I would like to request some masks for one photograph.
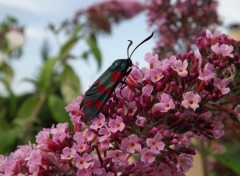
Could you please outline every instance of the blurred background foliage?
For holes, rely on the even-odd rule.
[[[69,103],[81,93],[81,83],[78,76],[68,62],[71,59],[82,59],[87,60],[89,55],[93,55],[100,69],[102,58],[98,46],[95,34],[87,30],[85,24],[76,24],[72,30],[71,34],[67,35],[65,42],[59,45],[58,53],[53,56],[49,56],[49,47],[47,41],[43,42],[43,47],[40,49],[43,63],[37,72],[35,79],[26,78],[21,81],[27,81],[34,85],[34,91],[30,93],[21,95],[15,95],[11,88],[11,84],[15,73],[11,66],[12,59],[20,59],[22,48],[25,42],[24,27],[20,25],[17,19],[13,17],[7,17],[0,23],[0,62],[0,77],[1,85],[6,89],[6,94],[1,94],[0,103],[0,122],[1,126],[0,131],[0,153],[8,153],[14,150],[17,145],[28,143],[29,140],[33,142],[37,132],[44,128],[50,127],[54,124],[62,122],[71,122],[65,110],[65,106]],[[85,43],[87,50],[79,55],[75,55],[71,53],[72,49],[77,46],[80,42]],[[62,33],[64,28],[51,25],[49,25],[49,29],[56,38]]]
[[[80,9],[74,13],[71,19],[64,20],[59,24],[49,24],[48,27],[57,40],[60,35],[65,35],[65,41],[59,45],[58,52],[53,55],[49,55],[50,47],[48,40],[45,40],[40,50],[43,63],[36,74],[35,79],[26,78],[22,81],[30,82],[34,87],[34,91],[30,93],[20,95],[16,95],[12,90],[11,84],[13,79],[16,74],[11,65],[12,60],[17,59],[21,59],[22,51],[26,38],[24,34],[24,24],[22,24],[14,17],[9,16],[0,22],[0,84],[4,89],[6,93],[0,93],[0,153],[7,154],[15,149],[19,145],[28,143],[29,141],[34,142],[35,136],[40,129],[50,127],[54,124],[67,121],[72,129],[69,117],[65,110],[65,106],[71,102],[76,97],[81,94],[81,81],[69,62],[71,60],[75,60],[76,64],[81,60],[88,60],[90,56],[94,58],[99,68],[101,67],[102,59],[97,40],[99,35],[110,35],[113,29],[112,26],[128,20],[141,13],[146,15],[147,23],[140,26],[152,29],[155,33],[155,38],[156,44],[154,48],[154,52],[159,54],[160,58],[165,58],[177,52],[184,52],[194,48],[194,42],[197,36],[202,33],[207,29],[214,29],[221,24],[217,11],[217,1],[213,0],[193,0],[177,1],[169,0],[163,1],[155,0],[135,1],[107,0],[93,5],[85,9]],[[198,149],[202,159],[205,175],[219,176],[220,175],[240,175],[239,167],[240,163],[239,123],[226,120],[226,136],[220,140],[216,141],[208,141],[204,140],[193,143]],[[79,48],[79,43],[84,44],[87,49],[80,54],[76,54],[71,51],[75,48]]]

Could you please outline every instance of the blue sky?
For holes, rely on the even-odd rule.
[[[13,84],[13,88],[15,93],[19,94],[23,92],[27,92],[32,90],[31,85],[20,80],[23,78],[35,78],[41,65],[40,52],[40,47],[44,39],[46,38],[50,39],[52,46],[51,55],[56,54],[56,46],[51,34],[46,30],[46,26],[50,23],[58,24],[65,19],[71,18],[76,10],[83,8],[100,1],[100,0],[52,0],[0,0],[0,21],[7,15],[11,15],[15,16],[19,19],[20,23],[26,26],[26,34],[27,40],[24,49],[24,54],[21,59],[13,62],[15,73],[15,78]],[[129,21],[124,22],[119,25],[114,26],[112,35],[99,37],[99,44],[103,58],[103,65],[100,71],[97,70],[97,66],[93,58],[88,61],[78,61],[74,62],[74,68],[80,77],[83,89],[86,90],[91,83],[115,60],[117,59],[126,57],[126,48],[128,44],[127,40],[130,39],[134,41],[134,44],[137,44],[150,34],[151,30],[147,29],[145,16],[142,14]],[[240,5],[240,0],[219,0],[220,5],[219,8],[219,12],[220,16],[223,21],[225,26],[233,22],[240,22],[240,13],[239,9]],[[152,51],[154,44],[154,39],[141,46],[141,48],[135,52],[132,58],[133,62],[140,61],[140,66],[144,66],[144,56],[146,52]]]

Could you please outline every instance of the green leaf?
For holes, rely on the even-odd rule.
[[[79,96],[81,90],[80,89],[80,81],[78,77],[72,68],[72,67],[66,64],[64,65],[64,69],[62,73],[61,80],[61,92],[64,98],[65,102],[71,102],[73,98],[77,98],[75,97]]]
[[[35,119],[36,118],[31,115],[33,115],[33,111],[34,111],[39,101],[39,96],[35,95],[33,95],[31,96],[26,99],[25,100],[21,105],[17,113],[17,117],[15,118],[14,123],[19,125],[23,127],[30,122],[34,121]]]
[[[6,81],[6,84],[7,82],[9,86],[10,85],[12,81],[14,73],[13,70],[10,65],[9,65],[5,63],[2,65],[1,66],[0,70],[3,74],[2,77],[2,79]]]
[[[79,38],[77,35],[73,35],[61,48],[60,50],[59,57],[63,59],[64,60],[68,57],[70,50],[74,47],[77,42],[78,42]]]
[[[21,79],[22,82],[26,82],[31,83],[35,85],[37,84],[37,81],[35,79],[29,78],[25,78]]]
[[[49,96],[48,101],[48,105],[50,109],[50,111],[52,115],[56,121],[62,123],[62,122],[66,122],[66,121],[70,122],[70,119],[68,114],[65,109],[66,104],[64,102],[61,98],[56,95],[53,95],[53,94]]]
[[[98,64],[98,69],[100,69],[102,62],[101,52],[100,51],[98,47],[96,38],[94,34],[91,34],[86,40],[86,42],[88,45],[90,49]]]
[[[13,127],[15,128],[11,127],[13,128],[5,129],[3,134],[2,132],[0,135],[0,153],[2,154],[11,152],[11,151],[13,148],[16,142],[18,137],[20,136],[18,135],[23,133],[22,132],[23,129],[19,127]]]
[[[57,58],[50,58],[52,59],[48,59],[44,64],[40,71],[38,81],[37,81],[38,83],[39,88],[38,86],[38,88],[46,93],[49,91],[51,84],[52,76],[54,71],[54,67],[57,61]]]
[[[238,175],[240,175],[240,149],[232,149],[232,150],[222,154],[217,154],[213,156],[221,163],[230,169]]]
[[[0,82],[2,82],[6,89],[9,94],[9,95],[13,95],[13,92],[12,92],[10,84],[3,78],[0,78]]]

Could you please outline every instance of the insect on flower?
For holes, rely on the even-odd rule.
[[[134,66],[132,62],[131,57],[135,50],[141,45],[145,42],[152,38],[153,34],[152,32],[152,34],[135,47],[130,56],[129,55],[129,49],[133,42],[131,40],[127,40],[130,42],[127,49],[127,59],[119,59],[113,62],[111,66],[96,80],[90,88],[86,91],[84,99],[82,101],[81,107],[83,107],[84,113],[87,119],[90,120],[94,119],[101,111],[104,106],[120,82],[122,85],[121,89],[122,89],[126,86],[126,82],[125,81],[127,76],[131,73],[132,69],[130,67]]]

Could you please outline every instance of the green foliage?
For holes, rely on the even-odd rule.
[[[14,74],[13,70],[9,64],[5,63],[3,63],[0,67],[0,71],[1,73],[0,77],[6,84],[10,85],[12,81]]]
[[[215,159],[217,159],[221,164],[230,169],[235,173],[237,174],[235,175],[240,175],[240,148],[235,148],[237,147],[233,148],[231,146],[231,149],[224,153],[220,154],[216,154],[214,155]]]
[[[65,109],[66,104],[64,102],[62,98],[56,95],[50,95],[48,99],[48,105],[50,109],[50,111],[53,117],[56,121],[56,122],[60,123],[69,122],[70,125],[70,120],[68,116],[68,114]]]
[[[89,47],[91,52],[94,56],[98,64],[98,68],[100,68],[102,63],[102,61],[101,63],[102,59],[100,51],[97,45],[97,42],[95,34],[91,33],[87,39],[86,38],[86,43],[87,43]]]
[[[14,120],[14,123],[22,127],[23,128],[25,128],[27,124],[33,121],[36,117],[32,116],[34,115],[35,108],[38,104],[40,97],[37,95],[32,95],[28,97],[27,97],[23,102],[18,109],[17,114]]]
[[[26,144],[29,140],[34,142],[34,137],[41,129],[50,127],[54,124],[65,122],[69,122],[70,129],[72,129],[69,116],[65,109],[66,105],[70,103],[73,99],[80,95],[81,89],[80,79],[72,67],[68,62],[68,60],[73,58],[87,60],[91,54],[97,61],[99,68],[101,65],[101,54],[94,34],[90,34],[86,33],[86,25],[77,25],[74,29],[73,33],[65,39],[63,43],[59,45],[58,52],[51,57],[49,53],[49,43],[44,42],[40,53],[43,59],[43,65],[37,70],[35,79],[29,78],[24,78],[23,80],[33,85],[35,90],[27,94],[15,95],[11,87],[12,81],[15,75],[11,65],[12,64],[10,59],[16,50],[9,52],[6,40],[0,40],[0,52],[4,53],[6,57],[2,63],[0,63],[0,81],[1,87],[4,87],[6,94],[0,94],[0,122],[1,126],[0,131],[0,153],[4,153],[6,154],[16,149],[16,146],[20,144]],[[12,24],[20,26],[15,18],[9,18],[0,24],[0,34],[4,36]],[[87,47],[86,51],[82,51],[79,55],[74,54],[73,49],[77,47],[79,43],[85,43]],[[51,27],[53,34],[57,37],[61,33],[62,27],[57,28],[52,25]],[[83,57],[84,53],[88,53],[85,58]],[[19,28],[23,31],[23,27]],[[20,51],[21,48],[17,50]]]
[[[13,149],[17,148],[15,147],[17,143],[17,138],[18,140],[19,134],[21,134],[23,131],[24,130],[20,127],[14,127],[14,128],[10,126],[6,129],[5,129],[4,133],[0,133],[0,149],[1,153],[8,153],[12,151],[12,149]]]
[[[42,67],[40,71],[39,76],[37,81],[37,85],[40,92],[44,92],[45,94],[49,93],[51,86],[50,82],[52,81],[53,74],[54,68],[56,64],[57,60],[56,56],[55,58],[51,58],[46,61]]]
[[[72,99],[77,97],[78,95],[79,97],[80,85],[80,81],[78,77],[70,65],[66,64],[64,64],[64,68],[62,73],[61,76],[61,86],[60,84],[61,94],[62,94],[65,101],[66,102],[71,102]]]

